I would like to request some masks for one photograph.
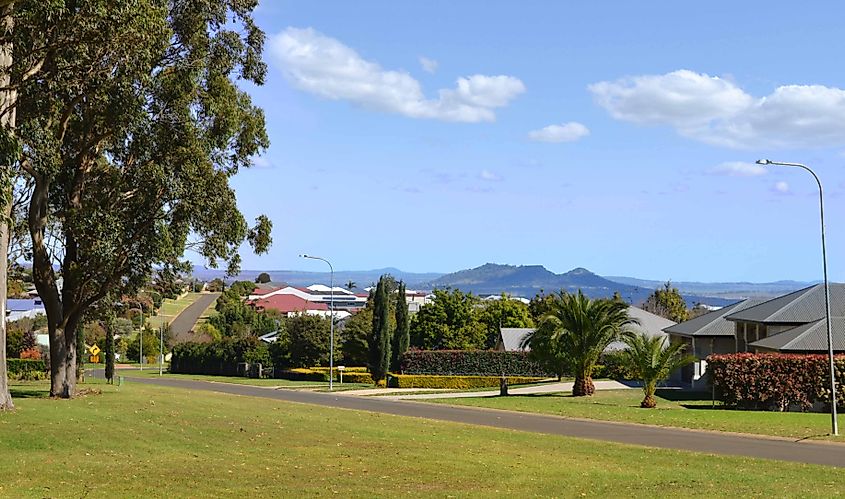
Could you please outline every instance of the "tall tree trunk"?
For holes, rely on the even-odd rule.
[[[590,396],[594,394],[595,390],[594,384],[591,376],[582,374],[576,374],[576,376],[572,392],[572,396]]]
[[[113,383],[115,364],[114,341],[114,318],[112,314],[109,314],[106,323],[106,334],[104,355],[105,357],[105,377],[109,383]]]
[[[7,286],[8,278],[8,251],[12,197],[12,184],[11,165],[0,165],[4,171],[0,172],[0,410],[12,410],[14,406],[8,386],[8,377],[6,355],[6,338],[7,334],[6,319]],[[0,112],[2,116],[0,123],[6,133],[12,133],[15,126],[15,111],[16,91],[10,88],[12,59],[12,45],[10,41],[0,46],[0,87],[7,89],[0,92]],[[1,25],[7,40],[13,28],[14,20],[12,16],[13,2],[0,2]]]

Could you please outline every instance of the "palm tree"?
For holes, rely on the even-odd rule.
[[[593,370],[601,354],[610,343],[618,339],[628,325],[638,323],[627,315],[627,303],[604,299],[591,300],[579,290],[577,294],[569,294],[563,291],[553,297],[549,306],[549,312],[542,318],[536,331],[523,342],[523,346],[530,346],[535,356],[561,365],[565,362],[574,371],[575,381],[572,392],[573,396],[593,395],[595,389],[592,379]]]
[[[357,283],[355,281],[349,280],[346,284],[345,286],[347,290],[352,291],[357,285]]]
[[[628,347],[623,353],[629,367],[633,372],[643,383],[644,398],[640,405],[643,408],[652,408],[656,407],[655,393],[657,384],[667,379],[671,372],[695,361],[694,356],[683,353],[686,345],[680,342],[673,343],[667,346],[665,337],[636,334],[632,332],[626,332],[623,338]]]

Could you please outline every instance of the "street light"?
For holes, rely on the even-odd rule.
[[[821,227],[821,237],[824,281],[826,317],[825,315],[826,327],[831,390],[831,414],[832,434],[838,436],[836,385],[833,350],[833,342],[830,318],[830,298],[827,268],[824,214],[823,191],[821,181],[814,171],[805,165],[799,163],[777,162],[766,159],[760,159],[756,163],[760,165],[776,165],[801,168],[809,172],[818,184]]]
[[[333,265],[326,259],[321,257],[304,254],[301,254],[300,257],[310,259],[323,261],[329,265],[330,269],[330,350],[329,355],[330,367],[329,386],[329,390],[333,391],[333,361],[334,339],[333,333],[334,321],[333,296],[334,295],[333,284]]]

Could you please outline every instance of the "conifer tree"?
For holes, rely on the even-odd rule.
[[[374,306],[372,336],[370,340],[370,373],[376,383],[385,378],[389,368],[390,360],[391,341],[392,337],[390,325],[390,308],[388,287],[386,279],[382,275],[377,285],[374,300]]]
[[[404,282],[400,281],[397,293],[395,310],[396,328],[393,336],[393,340],[391,369],[395,372],[399,371],[401,362],[402,355],[408,350],[410,342],[410,325],[408,307],[405,297],[406,289]]]

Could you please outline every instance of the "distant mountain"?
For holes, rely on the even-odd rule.
[[[261,272],[267,272],[273,282],[282,282],[297,286],[306,286],[317,283],[328,285],[330,280],[330,272],[310,272],[291,270],[243,270],[235,277],[226,277],[223,269],[210,269],[200,266],[194,266],[192,274],[195,278],[205,281],[220,278],[230,282],[236,280],[248,280],[253,281]],[[384,274],[389,273],[398,280],[403,280],[411,290],[440,277],[442,273],[417,273],[405,272],[392,267],[388,268],[359,271],[338,271],[334,272],[335,285],[344,286],[349,280],[354,281],[360,290],[378,281],[379,277]]]
[[[616,291],[627,301],[636,304],[642,303],[657,286],[642,286],[620,283],[602,277],[583,268],[577,268],[562,274],[556,274],[539,265],[518,266],[487,263],[479,267],[444,275],[430,283],[431,288],[454,288],[477,294],[492,294],[505,293],[530,298],[540,291],[548,293],[556,292],[562,289],[571,292],[582,291],[592,298],[611,297]],[[723,298],[684,294],[685,298],[690,305],[701,302],[711,305],[725,305],[731,301]]]
[[[683,293],[710,296],[730,299],[753,298],[763,298],[783,295],[818,283],[818,281],[812,282],[782,280],[773,282],[763,283],[739,282],[715,282],[711,283],[679,281],[672,281],[672,285]],[[606,279],[623,284],[644,288],[655,289],[664,285],[665,281],[649,280],[620,276],[605,276]]]

